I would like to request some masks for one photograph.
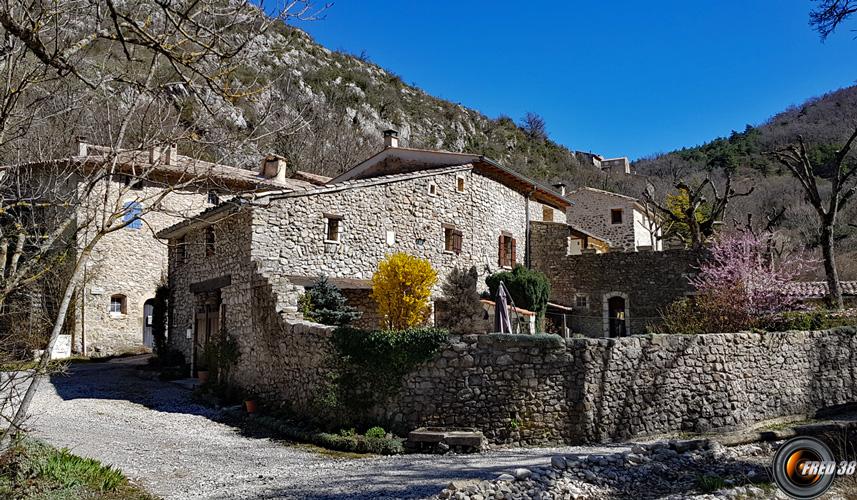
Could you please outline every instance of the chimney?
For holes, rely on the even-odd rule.
[[[563,196],[567,195],[566,194],[566,184],[564,183],[555,183],[557,184],[553,184],[553,187],[557,189],[561,194]]]
[[[284,183],[286,179],[287,167],[287,163],[284,157],[274,154],[270,154],[263,158],[260,171],[260,175],[265,178],[274,180],[278,182]]]
[[[177,158],[177,143],[171,143],[165,150],[166,156],[165,154],[164,163],[166,165],[175,165]]]
[[[157,146],[152,146],[149,151],[149,163],[154,165],[160,161],[161,155],[161,149]]]
[[[384,142],[385,148],[397,148],[399,144],[398,136],[398,132],[395,130],[389,129],[384,131],[383,132]]]
[[[87,138],[84,136],[77,136],[76,139],[77,146],[76,153],[77,156],[85,157],[88,156],[88,145],[86,142]]]

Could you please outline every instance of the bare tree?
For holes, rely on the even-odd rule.
[[[771,154],[788,169],[799,182],[805,193],[807,200],[815,210],[817,218],[819,241],[821,247],[826,278],[829,290],[829,299],[832,306],[840,310],[844,307],[835,255],[834,236],[838,216],[857,191],[857,162],[848,156],[857,137],[857,128],[829,161],[822,165],[814,165],[809,155],[802,137],[798,137],[798,143],[779,149]],[[830,192],[826,200],[819,186],[819,180],[828,181]]]
[[[674,185],[682,202],[672,206],[656,201],[653,186],[649,185],[643,195],[645,202],[655,208],[663,217],[666,231],[665,237],[674,236],[678,232],[687,232],[683,236],[690,247],[699,249],[714,234],[716,225],[722,222],[729,202],[732,198],[747,196],[753,192],[753,186],[743,192],[737,192],[732,186],[731,173],[726,169],[723,188],[718,188],[716,182],[710,174],[698,183],[675,178]]]
[[[266,91],[276,78],[248,73],[242,65],[251,49],[269,29],[289,18],[313,18],[319,12],[307,2],[286,2],[273,17],[249,2],[196,1],[191,3],[150,1],[120,2],[105,0],[95,2],[6,0],[0,11],[0,27],[7,45],[0,52],[0,72],[5,72],[0,94],[0,157],[12,165],[0,170],[0,307],[17,292],[37,283],[50,272],[62,274],[50,332],[35,370],[19,377],[27,386],[20,401],[4,390],[2,416],[9,419],[0,446],[7,444],[10,436],[21,430],[33,398],[48,369],[52,350],[64,327],[74,295],[78,291],[91,256],[105,238],[161,208],[163,201],[175,191],[197,189],[217,182],[212,163],[196,162],[171,166],[169,178],[160,176],[167,154],[143,161],[138,156],[179,143],[206,156],[244,149],[248,143],[279,134],[301,122],[301,118],[277,116],[278,103]],[[58,162],[36,161],[67,157],[69,131],[90,135],[105,146]],[[204,136],[199,131],[230,118],[236,104],[252,113],[252,121],[223,133]],[[134,190],[138,182],[146,182],[150,189]],[[118,175],[131,180],[124,184],[115,182]]]
[[[527,112],[521,120],[521,127],[530,138],[538,140],[546,140],[548,136],[547,133],[545,120],[538,114],[531,112]]]
[[[814,27],[819,34],[822,40],[826,40],[837,28],[841,24],[857,11],[857,1],[853,0],[813,0],[819,5],[810,12],[810,25]]]

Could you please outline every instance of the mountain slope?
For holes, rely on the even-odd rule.
[[[581,161],[575,153],[556,143],[529,134],[507,117],[493,119],[466,107],[434,97],[415,87],[407,84],[398,76],[362,58],[324,48],[301,30],[283,25],[259,46],[258,57],[246,63],[248,76],[267,75],[276,100],[289,111],[283,113],[301,124],[274,136],[268,143],[256,143],[256,149],[274,151],[287,157],[295,168],[333,176],[380,149],[382,129],[392,128],[399,131],[403,146],[482,153],[534,177],[550,180],[565,179],[577,184],[600,176],[600,171]],[[236,163],[256,164],[255,152],[248,151],[244,158],[236,158]],[[252,115],[254,110],[238,109],[242,115]]]
[[[634,162],[637,171],[645,175],[664,192],[670,189],[672,177],[677,174],[686,176],[699,175],[711,170],[723,168],[731,169],[744,186],[754,186],[752,197],[735,199],[730,209],[730,215],[725,222],[732,227],[746,222],[746,214],[753,214],[757,222],[762,220],[766,213],[783,208],[787,209],[779,227],[789,247],[817,253],[819,246],[815,211],[806,201],[804,192],[788,170],[766,153],[797,141],[799,136],[803,137],[810,156],[816,165],[821,165],[837,151],[857,126],[857,86],[851,86],[811,99],[799,106],[792,106],[755,127],[748,125],[742,132],[733,132],[729,137],[719,138],[699,146],[686,148]],[[857,203],[852,203],[840,213],[838,230],[835,235],[841,279],[857,279]],[[857,166],[857,154],[852,153],[846,161]],[[822,180],[820,185],[823,192],[830,189]]]

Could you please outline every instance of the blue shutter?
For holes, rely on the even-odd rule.
[[[142,228],[142,220],[139,218],[142,211],[141,205],[136,202],[128,202],[124,205],[126,212],[123,218],[123,222],[131,221],[126,227],[130,229],[138,229]]]

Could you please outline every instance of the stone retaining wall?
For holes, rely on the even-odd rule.
[[[659,335],[616,339],[562,339],[556,336],[472,335],[452,338],[449,347],[403,380],[401,393],[375,412],[379,423],[403,432],[421,426],[478,427],[492,443],[529,444],[604,442],[670,432],[701,432],[734,430],[768,419],[790,415],[810,416],[820,409],[857,400],[857,328],[847,327],[827,331],[760,334],[745,333],[686,336]],[[293,337],[281,339],[264,375],[268,386],[296,407],[308,407],[317,391],[312,386],[324,377],[319,363],[328,348],[321,327],[306,326],[307,332],[295,328]],[[303,373],[294,364],[296,356],[313,365],[311,372]]]

